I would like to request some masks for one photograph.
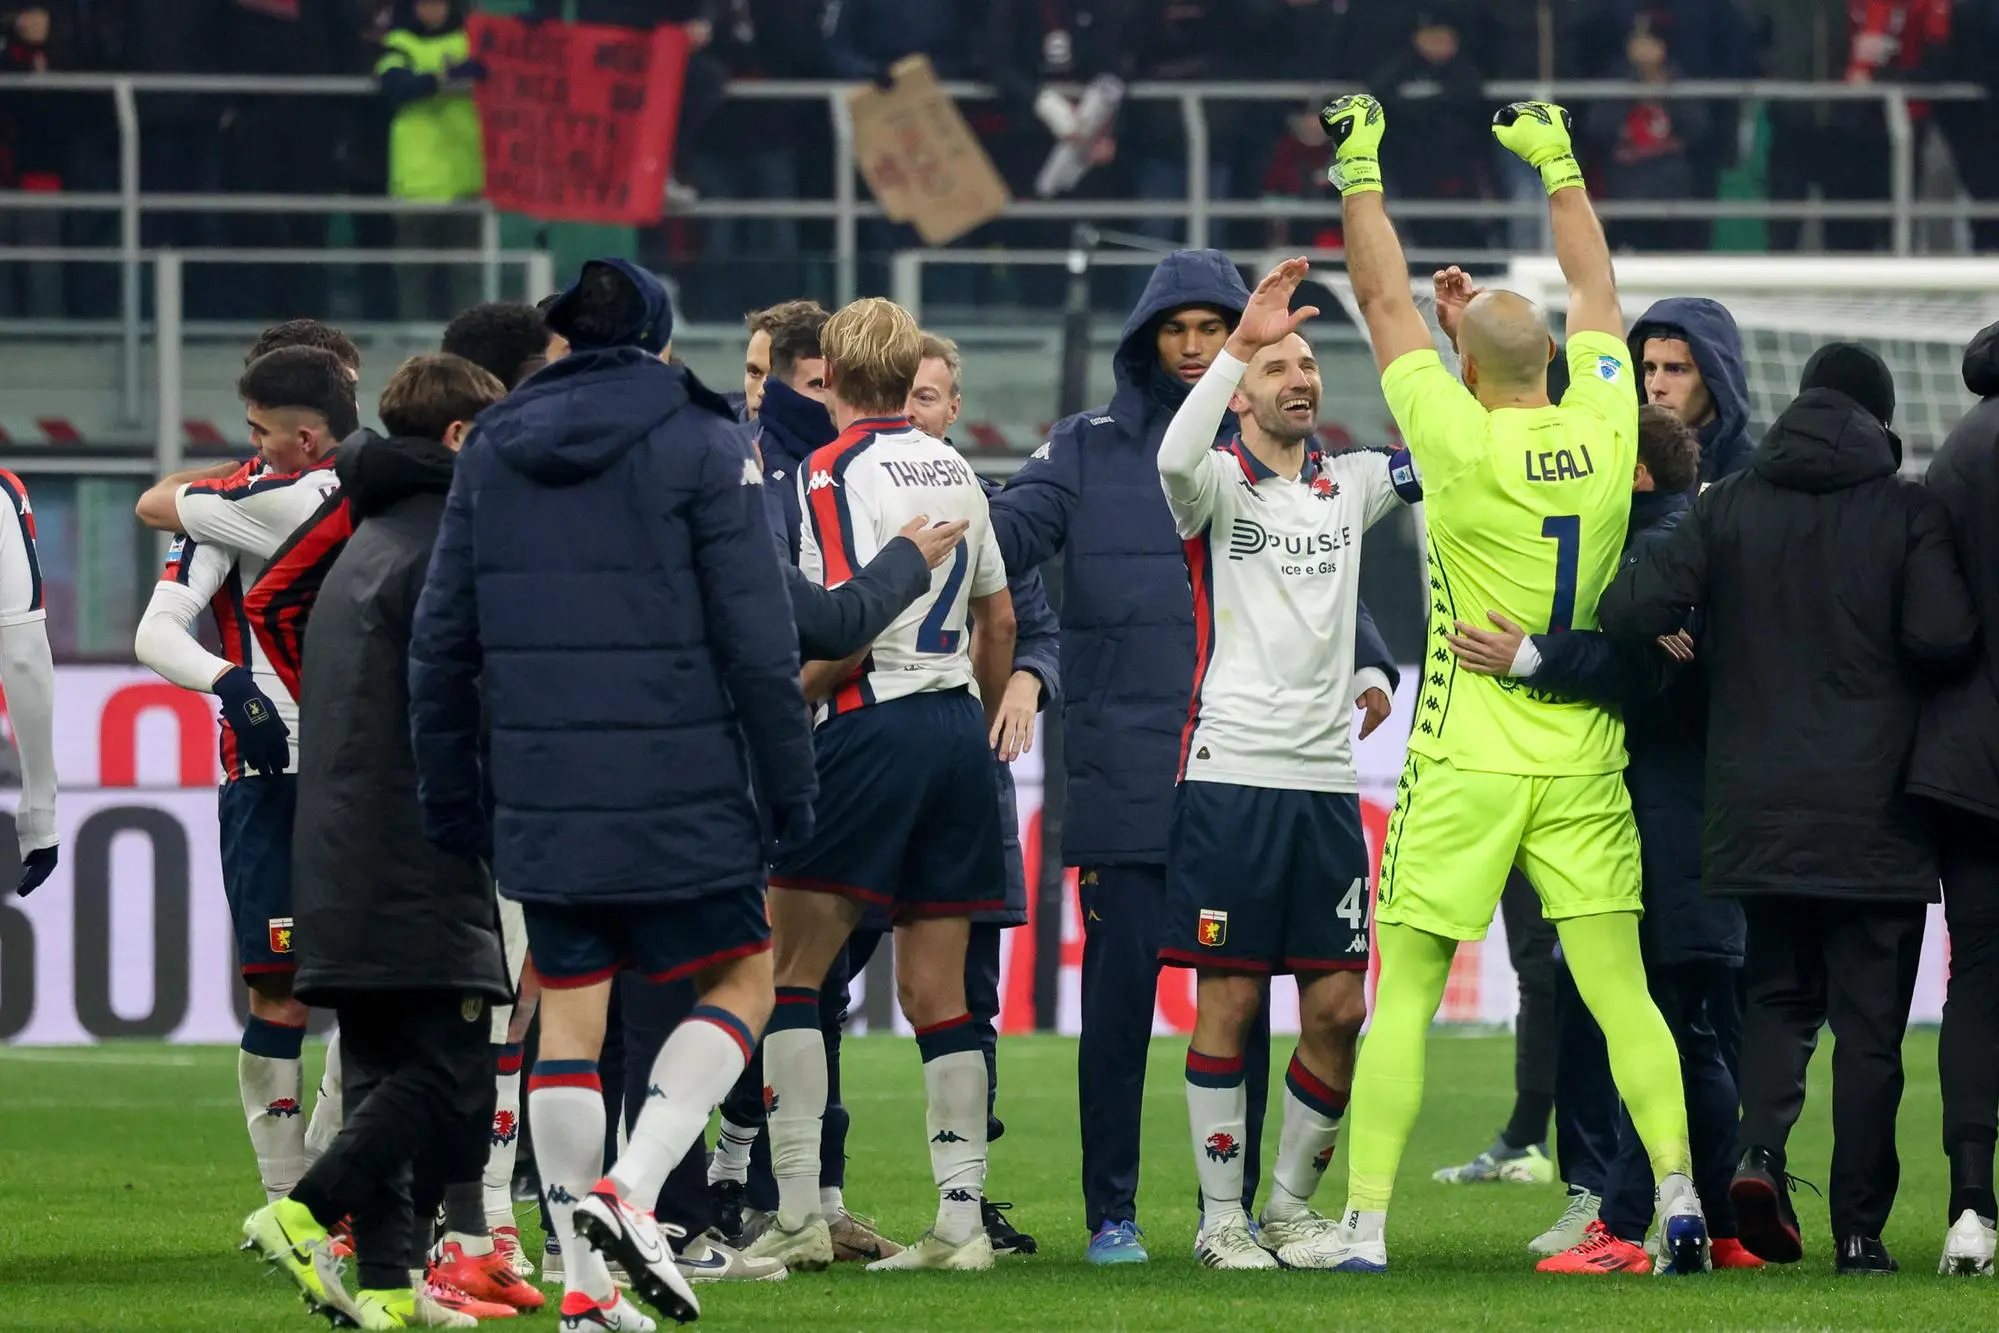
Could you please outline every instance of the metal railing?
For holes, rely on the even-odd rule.
[[[490,294],[501,253],[498,214],[483,201],[441,204],[351,195],[141,193],[138,94],[262,95],[359,97],[380,95],[369,78],[78,74],[0,75],[0,91],[109,94],[119,130],[119,189],[114,193],[0,191],[0,208],[117,212],[120,244],[107,252],[0,250],[0,260],[104,258],[121,264],[122,406],[129,422],[135,421],[141,356],[142,219],[157,213],[436,214],[479,217],[482,237],[476,251],[261,252],[282,261],[479,262]],[[1984,88],[1964,83],[1907,85],[1688,80],[1662,85],[1596,79],[1548,82],[1492,81],[1483,90],[1493,103],[1540,96],[1580,101],[1628,97],[1766,102],[1878,102],[1883,106],[1891,153],[1889,199],[1876,203],[1693,200],[1603,201],[1598,210],[1607,218],[1712,220],[1726,218],[1887,220],[1895,254],[1911,254],[1918,220],[1999,217],[1999,204],[1919,203],[1915,197],[1917,144],[1910,102],[1982,100]],[[1180,222],[1187,246],[1206,246],[1218,219],[1324,218],[1331,209],[1326,199],[1215,201],[1207,190],[1212,153],[1206,107],[1211,100],[1309,105],[1329,95],[1362,89],[1337,83],[1140,82],[1128,88],[1128,100],[1176,103],[1185,132],[1187,189],[1183,200],[1018,200],[1008,208],[1008,218],[1073,221],[1126,218]],[[829,81],[737,81],[727,87],[732,99],[824,102],[833,136],[832,198],[811,200],[705,200],[673,207],[675,217],[819,219],[832,221],[836,301],[844,303],[859,293],[859,221],[883,216],[878,206],[861,198],[848,96],[855,84]],[[1536,200],[1456,202],[1397,199],[1396,216],[1407,220],[1539,217],[1544,207]],[[945,86],[960,101],[989,100],[998,94],[988,85],[956,82]],[[182,260],[248,256],[252,251],[181,252]],[[1397,91],[1406,98],[1436,95],[1434,84],[1410,84]]]

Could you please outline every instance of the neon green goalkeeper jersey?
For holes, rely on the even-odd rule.
[[[1638,402],[1627,347],[1603,333],[1577,333],[1567,343],[1570,385],[1560,406],[1486,410],[1430,349],[1398,357],[1382,374],[1384,395],[1420,470],[1425,501],[1431,617],[1409,750],[1469,770],[1529,775],[1579,775],[1619,771],[1626,765],[1622,720],[1613,710],[1555,698],[1520,680],[1495,678],[1463,670],[1445,642],[1455,619],[1489,630],[1488,611],[1498,611],[1533,635],[1595,628],[1598,598],[1616,571],[1626,534],[1637,449]]]

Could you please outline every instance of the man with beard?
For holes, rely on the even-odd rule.
[[[1197,1017],[1186,1061],[1187,1100],[1204,1216],[1196,1254],[1213,1269],[1323,1267],[1328,1248],[1311,1243],[1338,1230],[1308,1206],[1332,1153],[1351,1084],[1369,954],[1368,851],[1361,823],[1350,734],[1361,531],[1421,493],[1408,458],[1359,449],[1328,457],[1313,445],[1322,388],[1317,362],[1297,328],[1317,310],[1289,308],[1309,261],[1293,258],[1265,276],[1223,348],[1168,427],[1156,462],[1186,555],[1195,604],[1197,666],[1169,841],[1164,964],[1197,969]],[[1284,1116],[1271,1196],[1255,1233],[1244,1210],[1242,1143],[1247,1136],[1244,1042],[1259,1010],[1266,977],[1287,971],[1298,978],[1301,1035],[1285,1079]],[[1225,450],[1212,447],[1223,413],[1235,411],[1241,431]]]

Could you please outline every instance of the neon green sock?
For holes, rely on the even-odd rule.
[[[1669,1029],[1648,992],[1636,915],[1627,911],[1568,919],[1556,923],[1563,953],[1582,998],[1604,1034],[1614,1082],[1651,1161],[1656,1184],[1672,1174],[1691,1175],[1691,1153],[1679,1055]]]
[[[1420,1108],[1424,1086],[1426,1034],[1440,1006],[1458,942],[1403,925],[1379,923],[1376,946],[1381,960],[1375,1007],[1367,1037],[1361,1044],[1347,1117],[1349,1180],[1346,1211],[1386,1212],[1400,1160]]]

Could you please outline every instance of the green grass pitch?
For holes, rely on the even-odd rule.
[[[1017,1204],[1013,1219],[1040,1238],[1043,1251],[983,1275],[870,1275],[851,1265],[778,1283],[703,1288],[703,1328],[758,1330],[1123,1330],[1486,1329],[1992,1329],[1999,1326],[1999,1292],[1992,1283],[1935,1277],[1945,1200],[1933,1031],[1910,1035],[1900,1140],[1905,1171],[1887,1240],[1906,1270],[1892,1279],[1834,1279],[1824,1202],[1799,1195],[1809,1257],[1800,1266],[1687,1280],[1538,1276],[1523,1244],[1560,1212],[1560,1187],[1435,1185],[1428,1172],[1484,1147],[1511,1105],[1510,1039],[1440,1035],[1431,1042],[1427,1106],[1406,1159],[1390,1230],[1392,1273],[1383,1279],[1307,1273],[1218,1274],[1190,1258],[1194,1184],[1180,1073],[1183,1042],[1155,1042],[1148,1088],[1141,1214],[1152,1264],[1105,1271],[1084,1265],[1072,1040],[1010,1037],[1002,1044],[1000,1109],[1009,1131],[994,1149],[989,1192]],[[227,1049],[108,1046],[81,1050],[0,1049],[0,1330],[299,1330],[315,1327],[287,1287],[234,1248],[237,1223],[258,1201]],[[848,1200],[902,1240],[918,1234],[935,1209],[922,1136],[922,1082],[912,1042],[873,1036],[848,1042],[844,1083],[853,1113]],[[1806,1177],[1824,1182],[1829,1152],[1827,1058],[1822,1055],[1791,1159]],[[1327,1211],[1340,1206],[1346,1168],[1342,1149],[1317,1200]],[[514,1325],[553,1329],[552,1312]]]

